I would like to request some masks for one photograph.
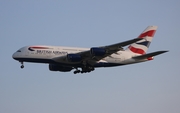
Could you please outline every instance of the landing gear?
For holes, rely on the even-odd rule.
[[[23,70],[24,66],[23,62],[19,62],[21,63],[21,70],[22,68]]]
[[[81,71],[77,69],[74,71],[74,74],[80,73]]]
[[[21,65],[22,70],[24,67],[24,65]]]
[[[82,73],[87,73],[88,71],[88,73],[92,71],[94,71],[94,67],[91,67],[90,66],[82,68],[81,74]]]
[[[88,71],[88,73],[94,70],[94,67],[83,67],[82,70],[80,70],[76,69],[74,72],[74,74],[81,73],[87,73]]]
[[[74,74],[80,73],[81,71],[80,70],[76,70],[75,72],[74,70]]]
[[[75,69],[74,74],[81,73],[87,73],[88,71],[88,73],[92,71],[94,71],[94,67],[85,61],[82,61],[82,65],[81,69],[83,70],[79,70],[77,69],[79,68],[75,67],[76,71]]]

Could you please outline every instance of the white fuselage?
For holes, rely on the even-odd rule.
[[[27,46],[20,49],[16,52],[13,54],[13,58],[21,62],[21,61],[26,62],[44,63],[52,63],[54,62],[53,59],[57,57],[63,57],[67,55],[68,54],[73,53],[77,53],[85,51],[90,50],[90,48],[83,48],[71,47],[53,46],[41,46],[37,45],[39,46]],[[120,65],[130,64],[140,62],[142,62],[142,59],[141,61],[137,61],[134,59],[132,59],[133,55],[134,54],[131,54],[127,51],[119,51],[115,53],[100,60],[96,62],[96,64],[100,63],[101,64],[109,64],[107,65],[98,65],[94,67],[108,67]],[[66,65],[77,64],[77,62],[68,62],[67,60],[63,60],[65,61],[57,62],[55,63],[61,63]],[[44,47],[45,48],[40,48],[40,47]]]

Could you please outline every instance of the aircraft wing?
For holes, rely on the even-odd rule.
[[[137,38],[133,39],[126,41],[114,44],[106,46],[103,46],[99,48],[103,48],[107,50],[117,50],[118,52],[119,48],[121,48],[125,46],[129,45],[138,41],[142,40],[142,38]]]
[[[95,47],[96,49],[100,49],[106,52],[104,53],[106,54],[100,55],[92,55],[91,50],[92,48],[89,50],[81,52],[76,53],[72,53],[80,56],[81,56],[82,60],[83,61],[88,62],[90,64],[96,63],[95,62],[100,60],[112,54],[117,52],[118,51],[123,50],[122,46],[123,47],[129,45],[138,41],[142,40],[142,38],[136,38],[134,39],[133,39],[126,41],[110,45],[107,46]],[[54,61],[59,62],[66,61],[67,57],[68,56],[63,56],[59,57],[53,58]]]
[[[96,48],[103,49],[106,51],[106,54],[102,56],[94,56],[92,55],[90,50],[78,53],[76,54],[80,54],[83,58],[83,59],[87,59],[96,61],[101,60],[101,59],[106,57],[112,54],[117,52],[118,51],[123,50],[122,46],[123,47],[129,45],[138,41],[142,40],[142,38],[137,38],[133,39],[126,41],[110,45],[98,47],[94,47]]]

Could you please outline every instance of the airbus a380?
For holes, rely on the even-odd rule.
[[[68,72],[74,69],[75,69],[74,74],[79,73],[84,73],[93,71],[95,68],[102,67],[109,67],[118,66],[137,63],[153,60],[153,57],[160,54],[167,52],[168,51],[159,51],[150,53],[146,53],[157,29],[157,26],[148,26],[137,38],[123,42],[105,46],[88,48],[78,48],[70,47],[54,46],[38,45],[26,46],[21,48],[13,54],[13,58],[21,63],[21,68],[24,68],[23,62],[45,63],[49,64],[49,70],[51,71],[55,71]],[[122,48],[126,46],[128,46],[126,49]]]

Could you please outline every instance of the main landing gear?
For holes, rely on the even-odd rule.
[[[74,72],[74,74],[81,73],[87,73],[88,71],[88,73],[94,70],[94,67],[83,67],[82,70],[80,70],[76,69]]]
[[[22,68],[23,70],[24,66],[23,62],[19,62],[21,63],[21,70]]]
[[[81,71],[77,69],[74,71],[74,74],[80,73]]]

